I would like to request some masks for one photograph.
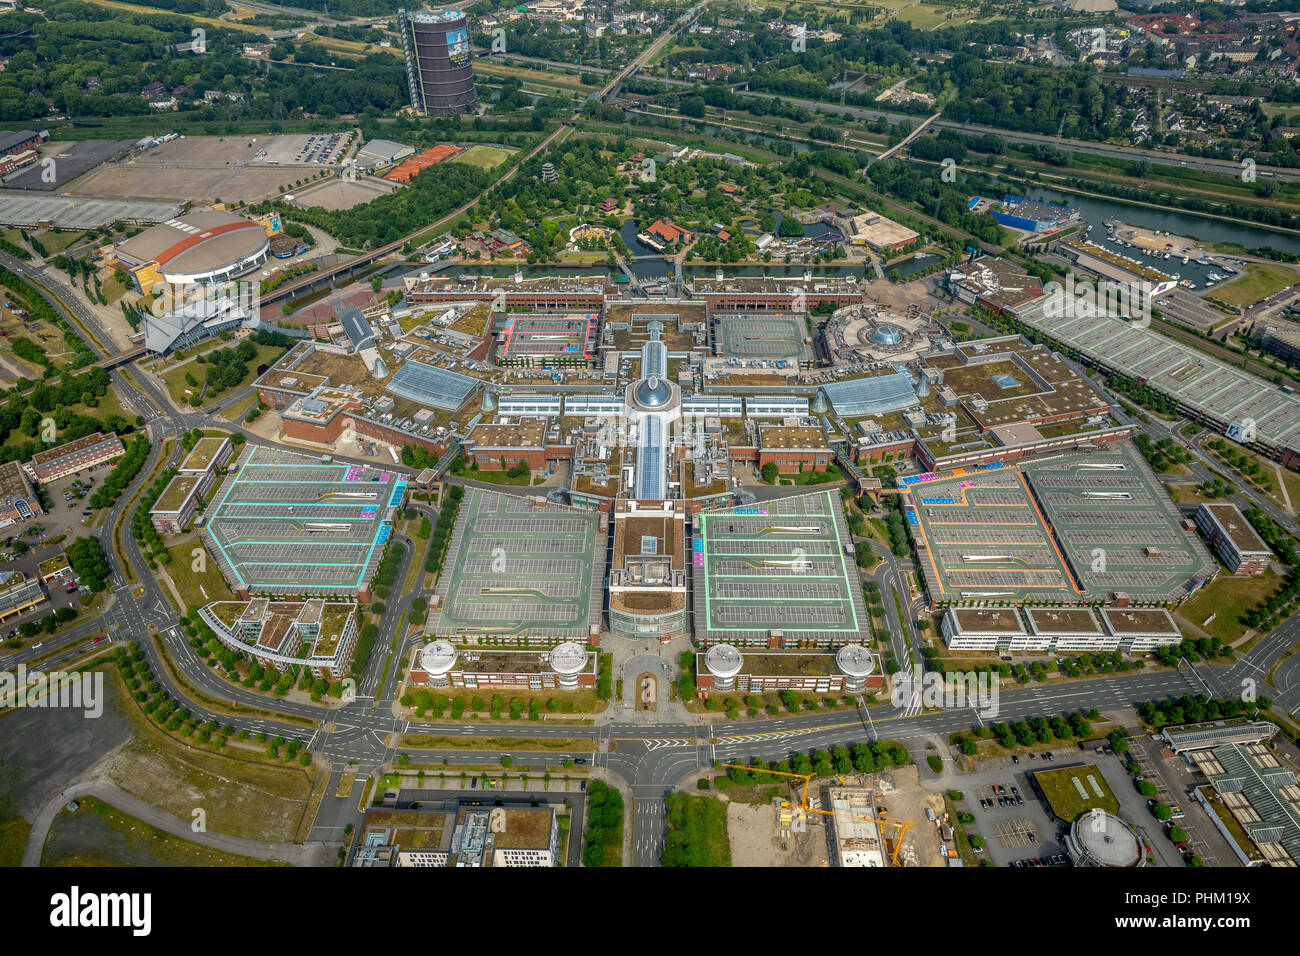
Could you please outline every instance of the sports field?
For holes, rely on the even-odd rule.
[[[466,163],[485,170],[491,170],[507,161],[515,151],[499,147],[483,145],[470,146],[465,152],[454,158],[454,162]]]

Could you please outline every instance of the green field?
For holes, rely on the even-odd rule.
[[[213,849],[169,834],[94,798],[81,799],[76,813],[61,811],[52,824],[41,863],[45,866],[81,867],[86,866],[220,866],[224,867],[281,866],[285,864],[240,856]]]
[[[190,374],[198,381],[201,390],[207,371],[208,365],[191,361],[163,373],[162,377],[171,398],[178,406],[188,406],[191,396],[186,391],[198,392],[186,382],[186,375]],[[205,401],[211,401],[234,392],[256,379],[258,365],[271,365],[287,351],[281,346],[255,345],[258,353],[253,360],[247,363],[248,373],[240,383],[230,388],[225,389],[218,395],[205,394]],[[218,343],[219,348],[231,347],[239,343],[231,342]]]
[[[72,230],[70,231],[47,231],[37,234],[35,237],[45,249],[48,256],[53,257],[59,255],[70,246],[85,235],[85,231]]]
[[[236,599],[217,568],[217,564],[204,549],[196,534],[184,536],[181,542],[167,549],[173,560],[162,568],[171,578],[185,605],[182,611],[201,607],[213,601],[231,601]],[[203,571],[194,570],[195,562],[201,559]],[[197,556],[193,554],[196,549],[203,553]]]
[[[1211,294],[1212,297],[1232,306],[1246,306],[1251,305],[1299,281],[1300,275],[1296,270],[1284,265],[1250,263],[1247,267],[1247,275],[1215,288]]]
[[[690,867],[730,867],[731,855],[727,825],[726,803],[715,798],[674,793],[667,797],[667,811],[665,819],[668,829],[662,859],[663,866]]]
[[[1088,809],[1099,808],[1111,814],[1118,813],[1118,800],[1106,783],[1099,768],[1088,766],[1041,771],[1033,775],[1054,813],[1060,818],[1072,822]],[[1083,796],[1080,792],[1079,787],[1083,787]],[[1099,789],[1102,796],[1096,796]]]
[[[1179,608],[1175,615],[1211,637],[1218,637],[1229,644],[1241,639],[1246,629],[1240,618],[1246,611],[1270,597],[1280,589],[1283,580],[1271,569],[1267,569],[1262,576],[1239,576],[1222,574]],[[1201,623],[1211,614],[1215,614],[1214,620],[1207,624]]]
[[[507,161],[515,151],[498,147],[482,145],[474,145],[453,160],[455,162],[463,162],[484,170],[489,171]]]

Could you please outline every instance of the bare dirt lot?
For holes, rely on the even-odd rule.
[[[195,808],[204,808],[209,828],[230,835],[271,842],[293,842],[311,793],[307,774],[272,766],[260,766],[210,753],[197,753],[192,757],[180,755],[180,745],[155,743],[136,737],[105,761],[100,769],[103,775],[126,791],[182,819],[190,819]]]
[[[731,849],[733,867],[808,867],[829,865],[826,828],[821,820],[809,820],[806,830],[799,832],[778,824],[775,809],[771,804],[746,804],[729,802],[727,808],[727,826]]]
[[[927,820],[925,811],[928,807],[941,816],[944,809],[942,795],[928,791],[920,785],[917,765],[909,766],[891,769],[887,774],[879,774],[879,780],[883,795],[883,805],[888,811],[886,820],[912,821],[912,829],[905,834],[900,860],[906,865],[934,867],[947,865],[938,852],[939,839],[934,824]],[[897,828],[888,828],[885,838],[891,849],[898,832]]]
[[[349,209],[395,192],[396,188],[384,186],[381,181],[368,176],[368,178],[360,178],[354,183],[348,183],[336,180],[329,182],[302,195],[295,194],[295,200],[291,205],[307,208],[318,206],[330,210],[338,210]]]

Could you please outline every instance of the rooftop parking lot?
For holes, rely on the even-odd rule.
[[[772,629],[782,630],[787,640],[857,635],[865,617],[855,567],[844,551],[850,539],[834,495],[822,492],[697,516],[692,545],[697,628],[707,641],[765,641]]]
[[[585,641],[590,624],[600,622],[603,566],[597,567],[595,559],[599,535],[596,516],[590,512],[553,505],[538,505],[533,499],[476,489],[463,499],[438,588],[443,611],[430,622],[429,633],[451,638],[480,634],[577,637]]]
[[[303,455],[251,444],[212,498],[201,535],[232,589],[274,594],[350,594],[366,586],[382,556],[391,528],[391,509],[401,504],[407,479],[382,467],[326,463]]]
[[[1195,533],[1182,529],[1177,511],[1145,463],[1127,443],[1116,443],[1091,454],[1069,454],[991,470],[956,470],[951,476],[911,485],[912,520],[919,546],[921,567],[935,601],[962,601],[995,595],[1013,601],[1043,598],[1066,603],[1107,599],[1118,590],[1140,600],[1176,600],[1214,572],[1214,561]]]

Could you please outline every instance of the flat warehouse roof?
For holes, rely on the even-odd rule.
[[[1088,309],[1063,310],[1060,297],[1047,295],[1019,314],[1017,318],[1109,367],[1132,377],[1144,379],[1153,387],[1189,407],[1227,424],[1252,422],[1259,442],[1300,451],[1300,399],[1248,372],[1231,367],[1190,346],[1152,330],[1112,316],[1084,314]]]
[[[1118,590],[1148,601],[1177,600],[1212,574],[1216,563],[1197,537],[1182,528],[1179,514],[1148,467],[1126,441],[1089,454],[1067,454],[992,470],[957,470],[951,475],[910,486],[912,521],[919,547],[921,568],[936,602],[1043,599],[1073,604],[1108,599]]]
[[[391,532],[390,508],[400,504],[409,478],[378,466],[341,463],[323,464],[317,458],[262,446],[250,446],[211,499],[203,538],[232,588],[275,594],[350,593],[361,589],[370,581]]]
[[[697,636],[707,640],[765,640],[773,629],[798,637],[835,637],[848,642],[866,622],[855,569],[844,548],[850,540],[835,497],[826,491],[699,515],[691,544],[697,618]]]
[[[591,624],[600,622],[603,562],[596,566],[597,516],[592,512],[544,503],[539,505],[535,499],[474,489],[462,501],[438,588],[441,610],[431,621],[427,631],[440,637],[497,634],[577,637],[585,641]]]

